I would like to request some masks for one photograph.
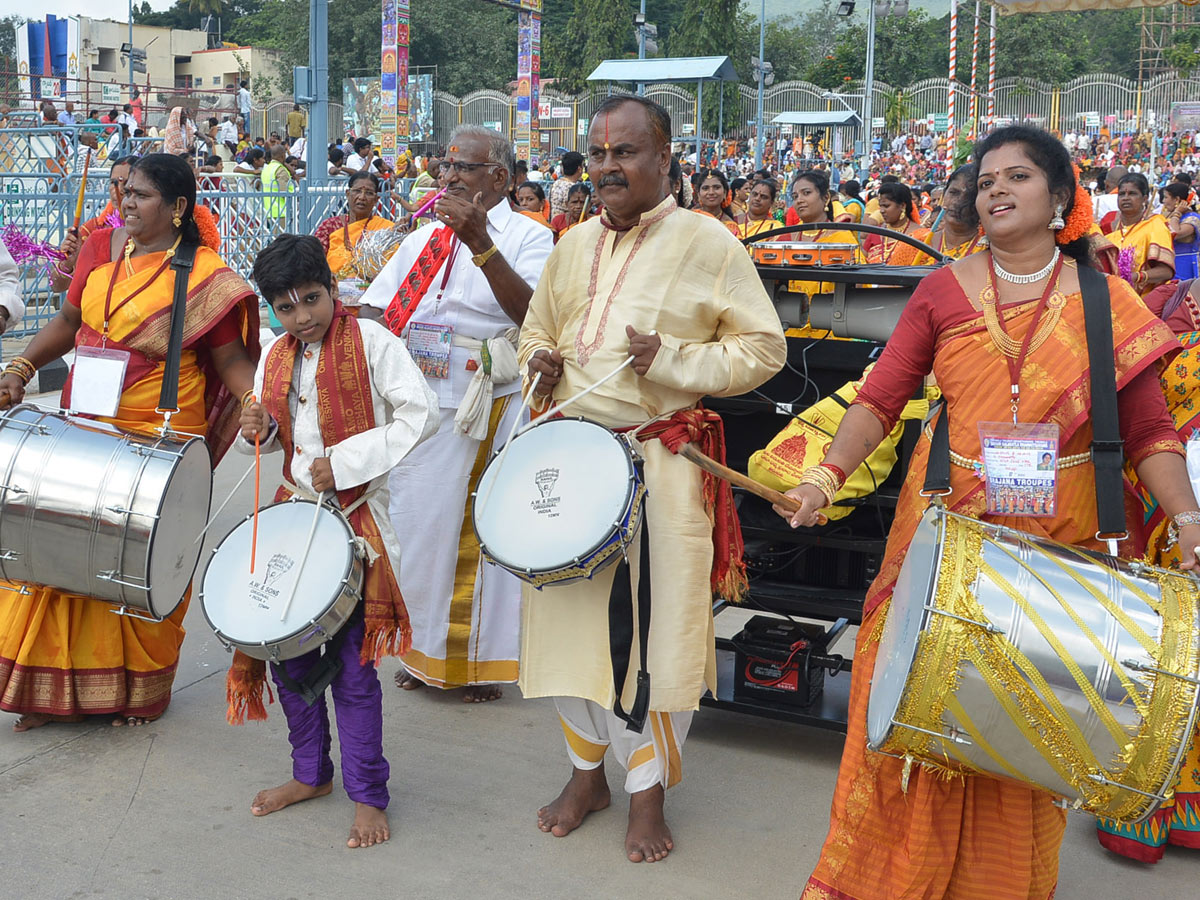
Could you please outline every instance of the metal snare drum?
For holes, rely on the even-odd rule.
[[[543,420],[512,440],[504,457],[494,456],[482,473],[472,505],[472,521],[482,552],[489,560],[536,587],[590,578],[618,558],[623,545],[628,545],[641,520],[645,488],[627,441],[605,427],[582,417]]]
[[[250,575],[250,555],[254,515],[249,515],[215,547],[201,582],[200,599],[204,616],[220,641],[230,650],[235,649],[260,660],[280,661],[298,657],[317,648],[335,635],[351,616],[361,597],[364,569],[353,530],[343,514],[325,505],[317,512],[313,501],[295,498],[260,508],[255,573]],[[308,559],[298,560],[315,513],[317,523]]]
[[[925,512],[902,565],[880,643],[867,712],[867,744],[876,751],[914,757],[923,763],[1021,781],[1058,795],[1074,808],[1126,823],[1144,820],[1168,798],[1196,724],[1200,635],[1197,619],[1200,584],[1191,576],[1114,558],[957,515],[935,505]]]
[[[174,612],[186,593],[203,548],[195,540],[206,524],[212,489],[212,458],[204,439],[179,435],[158,438],[127,433],[105,423],[21,404],[0,414],[0,578],[15,582],[41,585],[110,602],[130,614],[159,621]]]

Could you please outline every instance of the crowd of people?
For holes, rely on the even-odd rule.
[[[226,448],[282,450],[284,482],[277,499],[336,494],[354,531],[370,549],[363,601],[347,626],[330,688],[339,731],[344,788],[356,807],[347,846],[368,847],[390,839],[380,660],[399,655],[398,688],[460,691],[466,703],[496,702],[514,681],[524,697],[553,697],[572,774],[558,797],[537,811],[537,828],[561,838],[612,801],[603,765],[610,754],[624,770],[630,809],[622,845],[629,861],[662,861],[675,847],[664,813],[665,791],[681,782],[683,745],[701,696],[717,688],[711,600],[742,597],[748,584],[731,490],[677,454],[689,442],[723,458],[724,426],[700,401],[754,391],[787,363],[787,336],[752,258],[755,242],[823,244],[869,266],[931,265],[880,358],[853,393],[833,441],[787,486],[798,509],[776,509],[792,527],[815,527],[931,374],[946,401],[952,456],[950,510],[1099,552],[1089,401],[1075,390],[1089,371],[1080,296],[1084,268],[1104,271],[1111,300],[1121,438],[1145,508],[1123,552],[1193,571],[1200,542],[1200,512],[1183,459],[1200,383],[1192,356],[1200,315],[1193,281],[1200,220],[1186,170],[1160,189],[1140,173],[1109,166],[1095,192],[1078,178],[1067,143],[1044,131],[1015,125],[986,135],[965,165],[834,180],[831,165],[729,172],[725,165],[700,166],[672,151],[669,113],[641,96],[611,96],[596,109],[584,153],[523,167],[505,136],[480,126],[459,126],[436,155],[416,161],[417,189],[396,198],[369,141],[329,149],[330,167],[349,174],[344,210],[305,235],[276,233],[254,262],[253,279],[279,336],[260,347],[257,293],[223,264],[212,216],[196,203],[197,171],[173,150],[114,161],[109,208],[70,235],[55,274],[68,302],[0,378],[0,406],[19,402],[34,371],[72,349],[103,346],[129,355],[114,424],[140,434],[154,427],[171,299],[169,261],[181,246],[198,249],[188,294],[178,430],[208,437],[217,461]],[[1056,891],[1066,812],[1037,786],[978,775],[955,776],[868,750],[865,735],[868,688],[900,567],[926,503],[920,495],[931,445],[922,439],[913,453],[878,576],[867,594],[854,660],[849,727],[826,842],[803,898],[911,896],[1049,900]],[[648,496],[641,539],[627,547],[628,563],[540,590],[488,562],[472,529],[470,503],[484,468],[513,429],[572,398],[576,412],[638,442]],[[17,713],[16,732],[97,714],[129,727],[161,717],[169,702],[188,602],[161,623],[115,617],[97,600],[43,586],[0,584],[0,709]],[[1047,517],[986,509],[979,424],[1017,418],[1058,428],[1057,456],[1081,459],[1057,472],[1057,501]],[[332,791],[334,770],[325,692],[308,704],[296,687],[321,658],[318,650],[270,668],[293,746],[292,778],[253,797],[250,812],[262,816]],[[1104,846],[1135,858],[1156,859],[1167,842],[1200,847],[1200,747],[1192,747],[1173,801],[1145,825],[1101,824]],[[621,675],[610,647],[610,601],[620,590],[653,607],[653,624]],[[268,666],[237,653],[226,680],[231,723],[266,718]],[[265,189],[281,191],[295,174],[281,140],[259,168]],[[816,272],[788,287],[814,295],[833,290]],[[195,139],[181,111],[165,139]],[[397,237],[369,266],[366,249],[384,235]],[[849,222],[887,228],[863,237]]]

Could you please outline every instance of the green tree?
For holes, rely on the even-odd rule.
[[[188,0],[188,10],[193,13],[197,13],[202,16],[213,15],[219,16],[222,11],[222,0]]]
[[[587,85],[587,77],[602,60],[623,57],[636,53],[636,39],[632,19],[636,7],[631,0],[575,0],[572,11],[564,29],[558,33],[549,32],[543,26],[542,45],[546,63],[542,74],[556,78],[556,88],[569,92],[582,91]]]
[[[685,10],[678,24],[672,28],[669,39],[671,56],[730,56],[741,79],[753,81],[751,57],[757,55],[758,22],[740,6],[739,0],[694,0]],[[725,130],[738,127],[740,107],[736,82],[721,86],[724,96]],[[716,89],[704,91],[703,126],[716,132],[722,106],[721,96]]]

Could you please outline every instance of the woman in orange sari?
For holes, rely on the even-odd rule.
[[[942,196],[943,210],[941,228],[925,240],[928,244],[951,260],[961,259],[986,248],[987,243],[980,229],[978,214],[967,198],[974,193],[974,186],[977,170],[974,164],[967,164],[958,168],[951,174]],[[936,265],[934,258],[923,251],[918,251],[912,261],[912,265]]]
[[[1143,295],[1174,276],[1174,239],[1162,214],[1152,214],[1150,207],[1150,189],[1146,178],[1142,174],[1132,173],[1122,177],[1118,183],[1118,213],[1105,232],[1118,251],[1118,274],[1132,285],[1137,292]]]
[[[974,201],[990,246],[928,276],[914,292],[888,345],[846,414],[823,463],[806,471],[790,494],[802,504],[798,513],[777,510],[795,526],[815,524],[820,509],[890,429],[926,374],[933,372],[947,402],[951,449],[965,462],[951,466],[951,494],[943,500],[951,511],[1092,549],[1098,549],[1094,471],[1087,453],[1091,439],[1089,372],[1077,267],[1090,263],[1085,237],[1091,201],[1078,186],[1065,147],[1047,132],[1018,126],[996,130],[975,148],[980,165]],[[923,439],[914,450],[879,574],[868,592],[854,657],[848,732],[833,803],[830,829],[817,866],[802,894],[804,900],[877,900],[903,897],[957,900],[1048,900],[1055,894],[1066,814],[1052,795],[1031,785],[977,775],[951,777],[866,748],[866,708],[880,640],[899,572],[926,501],[920,495],[931,445]],[[1157,382],[1156,362],[1179,347],[1172,333],[1121,280],[1109,276],[1120,426],[1127,457],[1164,509],[1180,525],[1183,568],[1194,569],[1200,518],[1178,441]],[[1004,422],[1011,418],[1014,380],[1019,420],[1058,425],[1060,460],[1073,462],[1058,469],[1058,513],[1050,518],[986,514],[985,485],[969,462],[980,457],[979,421]],[[1049,227],[1059,202],[1070,224],[1057,234]],[[1139,557],[1141,546],[1126,548]]]
[[[693,211],[715,218],[736,236],[738,227],[730,213],[732,197],[725,175],[717,169],[701,170],[692,182],[697,186]]]
[[[109,176],[109,201],[98,215],[82,223],[77,235],[70,229],[60,248],[66,257],[53,266],[50,276],[51,286],[55,292],[62,292],[69,288],[80,250],[83,244],[93,232],[105,228],[111,228],[120,222],[120,210],[124,187],[132,164],[137,157],[128,156],[112,161]]]
[[[83,246],[67,303],[0,377],[0,407],[20,402],[30,373],[73,348],[101,346],[130,353],[117,413],[103,420],[127,431],[149,435],[163,422],[157,408],[165,364],[174,279],[169,260],[181,243],[201,244],[195,217],[195,177],[185,160],[165,154],[150,154],[133,164],[121,208],[129,238],[117,256],[110,253],[111,229],[96,231]],[[113,715],[113,725],[144,723],[161,715],[168,705],[182,641],[187,599],[165,621],[151,622],[114,614],[107,603],[47,587],[0,582],[0,709],[21,714],[13,729],[20,732],[55,721],[77,721],[89,714]],[[199,245],[189,282],[179,383],[179,412],[170,420],[173,430],[207,437],[217,460],[236,434],[238,398],[251,390],[258,347],[257,301],[253,291],[208,247]],[[70,381],[61,402],[69,407]]]
[[[782,241],[828,243],[858,246],[855,232],[836,228],[834,221],[835,212],[827,173],[820,170],[805,170],[797,175],[792,184],[793,209],[802,228],[794,235],[777,238]],[[807,293],[811,296],[832,293],[834,289],[832,282],[803,281],[789,281],[788,291]],[[800,336],[789,330],[789,336]]]
[[[930,234],[929,230],[921,226],[910,189],[898,181],[880,184],[877,196],[879,214],[885,227],[926,242]],[[863,238],[863,250],[868,263],[898,266],[912,265],[918,253],[918,249],[898,239],[871,234]]]
[[[339,297],[343,303],[354,304],[370,284],[361,277],[354,260],[355,250],[369,231],[392,229],[396,224],[385,217],[375,215],[380,189],[379,178],[365,169],[351,175],[347,187],[347,214],[326,219],[316,228],[315,235],[325,248],[328,262],[338,287]]]
[[[779,227],[779,223],[772,217],[772,210],[778,190],[778,183],[771,179],[763,179],[754,181],[748,194],[746,212],[736,218],[737,231],[735,236],[744,241],[752,238],[761,233]]]

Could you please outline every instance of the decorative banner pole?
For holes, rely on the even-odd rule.
[[[980,0],[976,0],[973,32],[970,86],[971,106],[971,129],[970,136],[973,140],[978,135],[978,116],[979,110],[978,106],[977,81],[980,12]]]
[[[540,40],[542,0],[519,0],[518,17],[518,51],[517,68],[518,82],[513,140],[517,160],[526,160],[532,168],[537,166],[540,155],[539,118],[540,86]],[[503,5],[518,6],[517,1]]]
[[[993,4],[990,11],[989,58],[988,79],[987,124],[989,131],[995,128],[995,88],[996,66],[996,8]]]
[[[409,34],[409,0],[382,0],[381,30],[382,35],[381,60],[379,139],[382,160],[390,166],[395,166],[407,149],[409,129],[408,102]]]
[[[947,122],[947,141],[949,145],[948,151],[953,159],[955,131],[955,101],[956,101],[954,84],[956,76],[958,15],[957,0],[951,0],[950,23],[950,35],[948,83]]]

